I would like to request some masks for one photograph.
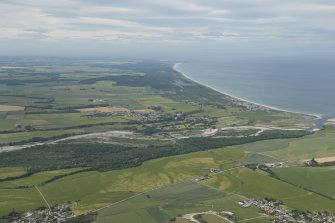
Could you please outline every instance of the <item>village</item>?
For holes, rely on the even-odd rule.
[[[56,206],[50,208],[42,208],[32,211],[30,211],[24,214],[25,215],[16,214],[14,210],[10,216],[9,214],[9,219],[5,219],[10,223],[28,223],[26,222],[33,223],[56,223],[65,222],[65,220],[69,218],[74,216],[72,210],[75,204],[71,203],[67,203],[67,204],[56,205]]]
[[[244,208],[256,207],[266,214],[275,217],[273,222],[277,223],[288,222],[319,223],[326,223],[335,222],[335,214],[331,212],[305,212],[287,209],[283,204],[283,202],[277,200],[271,199],[263,199],[259,200],[255,199],[249,199],[251,200],[246,200],[238,202],[239,205]]]

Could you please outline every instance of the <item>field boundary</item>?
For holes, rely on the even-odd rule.
[[[49,210],[51,210],[51,208],[49,204],[46,199],[42,193],[36,185],[34,185],[35,189],[37,190],[45,204],[46,204]]]
[[[274,178],[273,176],[273,178],[281,181],[288,184],[304,190],[308,192],[310,192],[318,195],[331,200],[335,201],[335,198],[329,196],[313,190],[306,188],[300,185],[298,185],[283,179],[276,175],[279,178]]]
[[[222,193],[233,194],[235,193],[232,193],[226,192],[210,186],[208,185],[201,184],[198,182],[194,180],[200,176],[194,176],[194,177],[187,179],[179,181],[169,184],[164,185],[160,187],[153,188],[149,190],[142,192],[139,193],[124,199],[113,203],[111,203],[103,207],[93,210],[92,210],[87,213],[95,213],[102,210],[113,206],[131,199],[144,194],[147,193],[157,190],[162,189],[169,186],[179,184],[181,183],[191,181],[189,182],[195,183],[208,188],[216,190]],[[237,168],[241,168],[243,166],[238,166],[228,169],[224,170],[214,174],[212,175],[216,175],[225,172],[230,171]],[[242,195],[238,195],[245,198],[247,198]],[[234,194],[237,195],[239,194]]]

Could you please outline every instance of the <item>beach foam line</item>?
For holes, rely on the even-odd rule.
[[[241,98],[237,96],[233,95],[218,89],[212,86],[206,84],[200,83],[200,82],[193,79],[186,74],[180,70],[179,70],[177,66],[183,63],[179,62],[178,62],[173,65],[173,69],[177,72],[179,73],[185,78],[195,83],[206,87],[210,89],[220,93],[233,99],[238,101],[256,105],[257,106],[272,110],[277,111],[279,111],[289,113],[302,115],[315,117],[317,119],[321,119],[323,118],[322,114],[311,114],[300,112],[292,111],[275,107],[273,106],[266,105],[255,102]]]

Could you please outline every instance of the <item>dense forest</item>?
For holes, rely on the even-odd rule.
[[[38,146],[21,150],[0,154],[0,167],[17,166],[22,166],[26,168],[31,172],[37,172],[47,170],[59,169],[75,167],[86,167],[92,170],[105,171],[132,167],[140,165],[145,161],[157,158],[193,152],[252,142],[262,140],[281,138],[294,138],[306,135],[309,132],[303,131],[284,131],[276,130],[274,131],[266,131],[255,137],[231,138],[200,137],[181,139],[175,143],[160,145],[149,145],[146,147],[141,147],[99,143],[83,143],[61,144],[54,144]]]

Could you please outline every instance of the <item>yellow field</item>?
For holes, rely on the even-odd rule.
[[[116,202],[132,195],[174,183],[184,180],[193,178],[200,175],[204,175],[209,173],[209,168],[214,168],[219,169],[221,165],[227,165],[227,168],[235,164],[231,162],[240,159],[245,156],[243,151],[236,149],[219,149],[176,156],[167,157],[148,161],[137,167],[125,169],[102,172],[92,171],[84,172],[62,178],[51,183],[39,186],[39,188],[47,199],[49,203],[53,205],[63,203],[69,201],[74,201],[78,200],[75,210],[75,214],[81,214],[94,209],[102,207],[110,203]],[[46,171],[29,177],[24,179],[19,179],[9,182],[0,183],[0,188],[10,188],[25,185],[34,185],[49,179],[51,174],[53,176],[58,173],[54,171]],[[13,206],[7,207],[0,202],[0,209],[3,208],[2,212],[7,212],[11,210]]]
[[[26,107],[18,106],[2,105],[0,105],[0,112],[16,111],[23,111],[25,108]]]
[[[144,113],[151,113],[156,112],[154,110],[150,109],[141,109],[137,110],[133,110],[133,112]]]
[[[118,106],[114,106],[112,107],[99,107],[87,108],[77,109],[77,111],[84,112],[97,112],[101,113],[118,112],[127,112],[132,111],[128,109],[123,107]],[[133,112],[142,113],[151,113],[155,112],[154,110],[150,109],[140,109],[136,110],[132,110]]]
[[[330,162],[335,161],[335,156],[330,156],[328,157],[316,158],[316,161],[320,163],[326,162]]]
[[[103,113],[116,112],[125,112],[130,111],[126,108],[117,106],[112,106],[114,107],[99,107],[87,108],[77,109],[78,111],[83,112],[99,112]]]

